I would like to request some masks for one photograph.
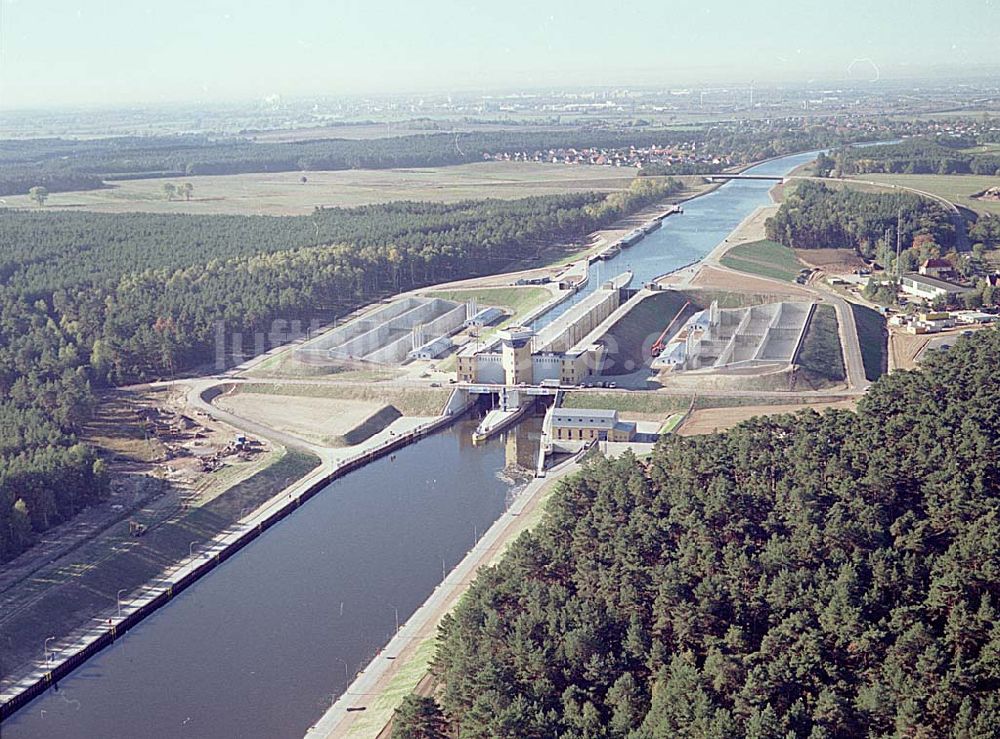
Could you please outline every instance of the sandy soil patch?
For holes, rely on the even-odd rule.
[[[235,393],[218,397],[214,404],[226,411],[258,422],[275,429],[312,442],[328,446],[338,446],[343,444],[343,437],[387,406],[382,403],[364,400],[302,397],[256,393]]]
[[[795,249],[794,253],[799,260],[812,267],[821,269],[828,273],[835,274],[852,273],[856,270],[865,266],[864,261],[851,249]]]
[[[810,297],[809,293],[796,287],[792,284],[783,284],[778,281],[760,278],[749,274],[733,272],[734,271],[705,266],[691,281],[691,286],[705,288],[741,292],[757,292],[773,294],[777,296]]]
[[[708,434],[718,431],[723,431],[753,417],[797,412],[809,408],[818,411],[828,408],[854,409],[856,400],[839,400],[838,401],[803,404],[777,405],[743,406],[695,410],[674,433],[685,436]]]
[[[906,370],[915,369],[917,365],[917,358],[932,337],[928,335],[915,335],[897,331],[890,331],[889,338],[889,348],[891,365],[890,370]]]

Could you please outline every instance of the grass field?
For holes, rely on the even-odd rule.
[[[201,176],[172,179],[156,178],[119,181],[104,189],[51,194],[44,208],[121,212],[129,211],[282,215],[310,214],[315,206],[353,206],[402,200],[445,202],[491,197],[511,199],[530,196],[589,191],[609,192],[626,188],[634,177],[636,170],[628,168],[497,162],[484,162],[447,167],[405,169],[267,173],[215,176]],[[167,200],[162,187],[167,183],[190,182],[194,187],[192,200]],[[24,195],[4,198],[8,207],[37,207]]]
[[[982,175],[909,175],[866,174],[857,176],[858,179],[889,185],[897,185],[924,191],[944,198],[952,202],[980,213],[988,213],[1000,215],[1000,202],[977,200],[970,196],[988,188],[1000,185],[1000,178]]]
[[[985,143],[963,149],[961,151],[974,154],[991,153],[1000,152],[1000,143],[994,142],[988,142],[990,143]]]
[[[799,274],[802,266],[792,250],[778,243],[766,239],[736,246],[728,250],[720,260],[721,264],[734,270],[790,282]]]
[[[838,330],[838,324],[835,308],[831,305],[819,305],[815,309],[798,358],[798,364],[812,374],[829,381],[838,382],[846,378],[841,345]]]
[[[874,310],[854,303],[850,303],[852,311],[854,315],[866,378],[873,381],[886,372],[888,357],[887,334],[884,317]]]

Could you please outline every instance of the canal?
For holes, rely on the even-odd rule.
[[[3,739],[34,737],[242,737],[301,737],[349,683],[391,636],[398,620],[402,624],[502,512],[516,487],[507,469],[514,461],[535,463],[541,419],[532,418],[503,436],[473,448],[470,437],[477,420],[470,418],[335,481],[291,515],[69,676],[2,724]]]
[[[546,325],[599,287],[601,283],[627,270],[634,272],[631,287],[638,287],[658,277],[701,259],[725,238],[743,219],[757,208],[770,203],[769,191],[776,182],[764,180],[733,180],[714,191],[683,203],[684,213],[665,218],[662,227],[648,235],[641,241],[607,261],[597,261],[590,265],[590,278],[584,288],[570,299],[558,305],[538,318],[531,326],[536,329]],[[762,163],[746,170],[746,174],[782,176],[815,158],[817,151],[789,156]]]
[[[2,724],[3,739],[54,737],[301,737],[349,683],[349,679],[388,641],[397,620],[404,623],[442,578],[442,570],[454,566],[502,512],[514,486],[505,472],[507,457],[533,460],[540,425],[536,419],[520,424],[511,434],[474,447],[469,443],[476,419],[468,419],[335,481],[298,510],[72,674]],[[610,261],[591,265],[591,281],[578,295],[542,317],[536,325],[546,324],[606,279],[631,268],[635,286],[702,258],[756,208],[769,202],[767,181],[733,181],[704,196],[684,203],[684,214],[666,218],[663,227]],[[813,152],[770,161],[749,169],[749,173],[782,175],[815,157]]]

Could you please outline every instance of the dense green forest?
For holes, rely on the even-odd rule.
[[[940,250],[952,247],[955,242],[955,227],[948,212],[939,204],[916,195],[897,193],[870,193],[848,188],[832,188],[821,182],[804,181],[788,194],[776,214],[766,221],[767,238],[795,248],[853,248],[866,257],[882,257],[885,246],[895,247],[897,219],[901,213],[901,241],[904,248],[933,244]]]
[[[983,331],[958,341],[948,354],[929,356],[922,371],[902,371],[878,379],[854,412],[833,410],[750,420],[721,435],[664,438],[649,459],[596,460],[558,487],[541,524],[518,539],[497,566],[481,570],[466,596],[442,625],[433,668],[442,683],[437,703],[411,698],[397,718],[394,736],[434,736],[443,716],[455,737],[769,738],[774,737],[1000,737],[1000,454],[1000,376],[996,371],[1000,331]]]
[[[554,243],[578,238],[681,188],[676,180],[641,180],[626,191],[605,196],[593,193],[447,204],[404,202],[355,208],[318,210],[310,216],[270,217],[0,211],[0,513],[0,562],[26,549],[38,534],[102,496],[107,486],[102,464],[76,439],[90,415],[96,386],[162,378],[215,360],[219,326],[227,337],[242,334],[244,351],[255,351],[255,334],[266,342],[260,349],[289,340],[288,323],[327,319],[392,293],[446,280],[504,271],[515,261],[531,259]]]
[[[725,125],[693,130],[573,128],[542,131],[501,130],[484,132],[434,133],[366,140],[330,139],[277,143],[257,142],[249,138],[214,139],[204,136],[116,137],[87,140],[43,139],[0,141],[0,196],[27,193],[32,186],[45,186],[50,192],[97,188],[106,180],[149,177],[366,168],[371,169],[451,165],[482,161],[485,155],[568,148],[623,149],[675,145],[682,145],[729,158],[736,163],[749,162],[782,154],[849,143],[870,135],[817,125],[796,128],[787,122],[749,122],[745,126]]]
[[[842,148],[834,156],[836,170],[842,175],[873,173],[938,174],[963,174],[1000,175],[1000,156],[993,154],[965,152],[958,149],[960,145],[974,146],[977,142],[949,139],[934,139],[926,137],[915,137],[898,143],[860,148]]]
[[[978,216],[975,223],[969,227],[969,238],[973,245],[982,244],[984,248],[991,249],[1000,248],[1000,215],[986,214]]]

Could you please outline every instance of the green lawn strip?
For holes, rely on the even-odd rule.
[[[838,329],[838,323],[834,307],[830,305],[818,305],[812,317],[798,358],[798,364],[808,371],[832,381],[840,381],[846,378],[842,350]]]
[[[766,265],[759,262],[749,261],[728,256],[724,256],[720,261],[722,265],[731,269],[741,272],[758,276],[789,282],[793,281],[797,274],[770,265]]]
[[[874,380],[886,372],[888,359],[887,336],[884,317],[874,310],[855,303],[850,303],[857,329],[866,378],[870,380]]]
[[[404,660],[398,671],[384,691],[368,704],[364,713],[350,729],[346,736],[351,737],[375,737],[389,721],[395,710],[406,696],[412,693],[422,678],[428,671],[435,651],[436,641],[436,633],[424,638],[419,644],[413,654]]]
[[[701,409],[765,405],[784,405],[809,402],[793,395],[788,397],[770,396],[765,397],[747,396],[706,396],[670,395],[653,391],[627,391],[615,393],[583,392],[570,392],[565,395],[562,407],[569,408],[587,408],[617,410],[621,412],[654,413],[684,413],[694,403],[694,409]]]
[[[504,287],[502,288],[491,288],[456,290],[443,290],[426,292],[427,296],[462,302],[475,299],[481,308],[491,306],[495,307],[506,308],[516,313],[526,312],[541,304],[551,297],[550,291],[544,288],[534,287]]]
[[[790,248],[766,239],[730,248],[720,260],[723,265],[735,270],[786,281],[793,281],[798,275],[803,267]]]
[[[684,418],[685,414],[683,413],[673,413],[660,428],[659,432],[661,435],[673,432],[677,428]]]
[[[623,412],[662,413],[684,411],[690,404],[690,398],[682,396],[658,395],[654,392],[644,391],[613,393],[571,392],[565,395],[562,406],[566,408],[586,408],[616,410]]]

